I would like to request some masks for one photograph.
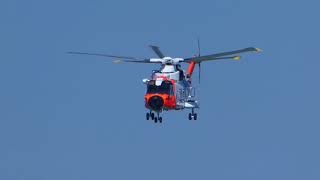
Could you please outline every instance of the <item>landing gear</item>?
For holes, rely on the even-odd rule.
[[[193,120],[191,119],[196,120],[197,120],[197,113],[194,112],[194,110],[193,108],[191,113],[189,113],[188,118],[189,120]]]
[[[150,113],[146,113],[146,119],[149,120],[151,118],[153,121],[155,117],[154,115],[155,114],[150,111]]]
[[[162,117],[159,117],[159,123],[162,123]]]
[[[162,116],[161,118],[158,111],[157,113],[157,117],[155,117],[155,122],[156,124],[159,120],[159,123],[162,123]]]
[[[155,114],[150,111],[150,113],[146,113],[146,118],[148,121],[151,117],[151,120],[154,120],[154,123],[159,123],[157,122],[162,123],[162,116],[161,118],[159,112],[157,112],[157,116],[155,118]]]
[[[155,123],[159,123],[157,122],[162,123],[162,117],[155,117],[154,122]]]

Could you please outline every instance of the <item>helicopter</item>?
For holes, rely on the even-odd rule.
[[[156,123],[162,123],[164,119],[159,115],[164,111],[177,110],[190,109],[191,111],[188,115],[188,120],[197,120],[199,115],[194,111],[200,107],[200,102],[195,98],[196,90],[192,83],[192,77],[195,66],[198,65],[199,81],[200,83],[201,65],[202,62],[210,61],[231,59],[232,60],[239,60],[240,56],[237,54],[248,52],[258,52],[262,49],[251,47],[237,50],[218,53],[201,56],[200,53],[200,44],[198,39],[198,54],[199,55],[187,58],[173,58],[164,55],[158,46],[151,45],[149,46],[158,57],[156,58],[140,58],[125,56],[118,56],[106,54],[94,53],[78,52],[72,51],[66,53],[70,54],[87,55],[100,56],[109,58],[113,58],[114,63],[126,62],[133,63],[145,63],[160,64],[160,69],[153,70],[151,76],[142,80],[146,87],[146,92],[144,96],[145,102],[145,107],[149,110],[146,114],[146,120],[152,120]],[[181,63],[188,63],[188,67],[185,71],[181,67]]]

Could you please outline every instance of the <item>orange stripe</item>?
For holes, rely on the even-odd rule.
[[[187,77],[190,78],[191,77],[194,70],[194,69],[196,62],[192,61],[191,61],[188,68],[187,73]]]
[[[162,97],[162,98],[164,101],[164,107],[168,109],[174,109],[176,106],[176,99],[175,95],[170,95],[170,96],[167,94],[156,94],[158,93],[153,94],[149,93],[151,94],[145,94],[145,104],[146,108],[149,108],[148,102],[150,98],[154,96],[158,96]]]

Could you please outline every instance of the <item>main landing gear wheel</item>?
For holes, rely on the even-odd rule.
[[[154,113],[150,113],[152,121],[153,120],[155,119],[155,114]]]
[[[162,117],[159,117],[159,123],[162,123]]]
[[[146,118],[148,121],[150,117],[150,113],[146,113]]]
[[[156,123],[158,122],[158,118],[156,116],[154,119],[155,124]]]
[[[197,113],[195,113],[193,117],[194,120],[197,120]]]
[[[194,109],[192,109],[192,113],[189,113],[188,115],[188,119],[190,120],[194,119],[192,120],[197,120],[197,113],[194,112]]]

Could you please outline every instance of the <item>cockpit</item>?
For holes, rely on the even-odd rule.
[[[172,95],[174,94],[172,82],[167,80],[162,81],[161,84],[162,85],[156,85],[156,80],[150,80],[147,85],[147,93],[150,94],[158,93],[159,94],[168,94]]]

